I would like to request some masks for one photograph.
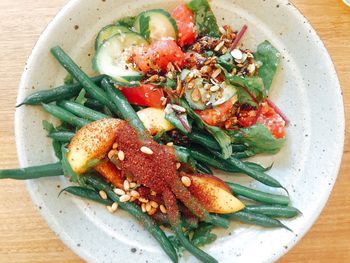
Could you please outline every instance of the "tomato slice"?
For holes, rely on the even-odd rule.
[[[267,127],[275,138],[277,139],[285,137],[286,132],[285,131],[286,122],[285,121],[280,114],[277,113],[274,108],[270,106],[267,102],[262,102],[260,108],[261,106],[260,111],[261,112],[257,120],[257,122],[261,123]]]
[[[144,47],[142,50],[137,50],[133,57],[135,64],[139,67],[142,72],[147,73],[159,72],[160,71],[165,72],[169,63],[172,63],[180,68],[184,66],[185,62],[185,55],[177,44],[174,40],[160,40],[153,43],[148,47]]]
[[[183,3],[176,7],[173,11],[171,15],[175,20],[177,25],[178,31],[178,44],[182,47],[194,43],[196,39],[195,22],[195,20],[193,12]]]
[[[234,97],[226,102],[212,109],[198,110],[195,111],[205,123],[212,126],[216,126],[224,122],[230,117],[231,113],[231,109],[232,109],[235,102],[236,102],[236,98]]]
[[[138,87],[127,88],[123,87],[119,87],[124,95],[131,104],[142,106],[147,106],[151,107],[162,108],[162,99],[164,96],[163,90],[151,84],[144,84]]]

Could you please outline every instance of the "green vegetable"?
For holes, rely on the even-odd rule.
[[[263,214],[267,216],[274,217],[279,217],[292,218],[297,216],[301,214],[301,212],[297,209],[293,207],[276,205],[247,205],[244,210],[248,212]]]
[[[238,221],[249,224],[257,225],[270,228],[284,228],[290,231],[293,231],[290,229],[278,220],[274,219],[262,214],[254,213],[246,211],[238,211],[240,212],[235,212],[237,213],[223,215],[224,218],[230,219]]]
[[[259,75],[262,79],[264,84],[265,89],[264,91],[266,97],[270,88],[278,66],[280,62],[280,54],[278,50],[269,42],[265,41],[258,45],[257,51],[254,55],[256,62],[262,64],[259,68]]]
[[[87,98],[86,102],[84,103],[84,107],[85,106],[92,109],[99,111],[103,111],[104,105],[99,102],[98,100],[90,98]]]
[[[215,16],[213,13],[207,0],[191,0],[187,5],[188,8],[194,13],[197,32],[200,36],[204,36],[207,35],[211,37],[219,37],[220,33]]]
[[[62,152],[61,150],[62,144],[63,143],[57,140],[52,140],[52,146],[56,157],[60,160],[62,159]]]
[[[232,157],[239,159],[242,159],[251,157],[255,155],[255,152],[254,152],[250,150],[244,150],[246,151],[238,152],[233,152],[231,156]]]
[[[75,134],[71,132],[67,131],[54,131],[48,134],[48,136],[54,140],[62,142],[66,142],[66,143],[71,141]]]
[[[149,136],[147,131],[143,124],[136,113],[123,94],[117,89],[112,86],[108,80],[109,79],[105,79],[103,80],[102,81],[102,85],[107,92],[107,93],[111,100],[116,106],[122,117],[125,120],[134,128],[135,128],[138,133],[141,137],[145,137]]]
[[[70,186],[60,191],[63,192],[67,192],[74,195],[90,200],[97,202],[104,205],[111,206],[113,203],[114,202],[109,199],[106,200],[101,198],[99,194],[95,191],[91,189],[79,186]]]
[[[68,73],[64,79],[64,84],[66,85],[70,85],[74,83],[74,81],[73,77],[69,74]]]
[[[235,67],[234,60],[230,52],[228,52],[223,55],[222,55],[218,58],[217,62],[221,67],[230,72],[231,72],[234,67]]]
[[[7,179],[24,180],[35,179],[43,177],[47,177],[58,176],[63,175],[63,172],[62,167],[60,163],[56,163],[52,164],[48,164],[18,169],[12,169],[0,170],[0,179]]]
[[[112,189],[107,183],[100,179],[96,177],[89,175],[81,175],[87,183],[94,187],[94,188],[98,190],[102,190],[106,192],[108,197],[113,201],[118,203],[119,207],[129,213],[139,221],[141,221],[146,229],[159,243],[163,249],[173,262],[178,262],[178,257],[175,250],[173,246],[165,234],[154,221],[154,220],[145,213],[143,213],[139,207],[135,204],[131,202],[120,202],[119,196],[114,193]]]
[[[124,26],[111,24],[112,25],[108,25],[102,28],[98,34],[95,41],[95,50],[99,50],[97,49],[107,40],[114,35],[117,34],[130,32],[129,28],[128,28]]]
[[[195,161],[195,165],[197,172],[201,173],[202,174],[211,174],[212,176],[213,172],[205,163],[197,161]]]
[[[134,16],[126,16],[128,17],[124,17],[114,22],[117,25],[124,26],[130,29],[131,28],[132,28],[136,19],[136,17]]]
[[[261,78],[259,77],[247,77],[243,78],[239,76],[227,76],[227,79],[230,83],[236,87],[237,97],[238,101],[242,104],[248,104],[254,106],[258,106],[258,103],[262,101],[265,96],[264,91],[264,84]]]
[[[78,182],[78,175],[75,173],[70,165],[68,160],[66,156],[67,156],[68,150],[65,146],[66,145],[62,145],[61,149],[62,153],[61,165],[65,175],[69,176],[71,181],[74,182]]]
[[[171,113],[165,115],[165,119],[169,121],[176,129],[180,130],[183,134],[187,134],[191,133],[192,126],[188,120],[187,116],[188,115],[184,113],[182,114],[178,114],[178,116],[175,112],[171,112]],[[181,118],[183,122],[187,125],[187,129],[185,128],[183,124],[180,120],[179,118]]]
[[[227,182],[225,183],[230,187],[234,194],[235,195],[242,196],[255,201],[268,204],[277,205],[287,206],[289,204],[290,200],[288,196],[273,194],[268,193],[257,190],[256,190],[243,186],[233,183]]]
[[[23,102],[15,107],[19,107],[23,105],[37,105],[43,103],[48,103],[59,100],[68,99],[69,99],[78,95],[82,88],[82,85],[79,83],[74,83],[76,84],[66,85],[60,86],[56,88],[47,90],[43,90],[35,92],[25,98]],[[91,78],[91,80],[95,83],[99,83],[102,79],[104,77],[103,75]]]
[[[202,222],[196,230],[195,229],[191,240],[194,246],[203,246],[209,244],[213,242],[217,239],[217,235],[216,235],[210,232],[213,230],[214,226],[210,224],[204,223]]]
[[[51,52],[55,57],[68,72],[77,80],[92,97],[108,107],[108,108],[112,110],[114,114],[118,115],[119,113],[116,107],[110,100],[104,91],[99,88],[79,67],[59,46],[57,46],[53,48],[52,47]]]
[[[215,150],[219,150],[221,149],[220,146],[214,138],[209,134],[207,134],[202,131],[198,130],[195,130],[188,134],[187,135],[187,136],[190,140],[192,142],[207,148]]]
[[[182,163],[187,163],[189,162],[191,158],[190,153],[187,148],[180,146],[174,145],[175,154],[177,161],[181,162]]]
[[[87,100],[85,96],[86,95],[86,91],[83,89],[82,89],[79,94],[77,98],[73,101],[76,103],[81,104],[79,105],[84,105]]]
[[[58,105],[72,113],[82,118],[92,121],[96,121],[102,119],[109,118],[109,116],[91,109],[86,107],[82,105],[71,101],[64,100],[59,102],[58,101]]]
[[[74,126],[82,127],[91,122],[85,119],[81,118],[80,118],[76,116],[68,111],[56,105],[50,104],[42,104],[43,107],[45,111],[56,117],[61,120],[70,124]]]
[[[150,21],[150,17],[148,16],[142,15],[138,17],[139,21],[139,31],[140,35],[144,37],[147,40],[151,39],[150,38],[150,29],[149,25]]]
[[[250,150],[256,153],[269,153],[273,154],[278,152],[283,146],[285,142],[285,138],[276,139],[271,133],[263,124],[258,123],[248,128],[243,128],[237,131],[233,131],[229,132],[231,137],[234,142],[243,143],[249,146]]]

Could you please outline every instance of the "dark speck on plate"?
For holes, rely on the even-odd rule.
[[[134,253],[136,253],[137,249],[135,248],[131,248],[131,252]]]
[[[75,30],[78,30],[79,28],[78,24],[77,26],[76,24],[74,27]]]

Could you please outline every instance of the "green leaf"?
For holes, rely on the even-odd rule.
[[[64,84],[66,85],[70,85],[74,83],[74,79],[72,75],[68,73],[64,79]]]
[[[283,146],[285,142],[285,138],[277,139],[272,135],[268,128],[267,128],[262,124],[258,123],[248,128],[243,128],[238,131],[231,131],[230,134],[234,142],[238,142],[247,144],[250,150],[254,151],[256,153],[269,153],[273,154],[278,152]]]
[[[191,0],[187,5],[188,8],[194,12],[197,31],[197,33],[201,36],[207,35],[211,37],[219,37],[220,33],[215,16],[213,13],[207,0]]]
[[[60,160],[62,159],[61,142],[54,140],[53,139],[52,144],[54,151],[56,157]]]
[[[53,132],[55,129],[54,125],[51,123],[45,120],[43,120],[42,123],[43,129],[47,131],[49,133]]]
[[[187,134],[191,132],[192,130],[192,126],[188,120],[187,116],[188,115],[184,113],[182,114],[176,115],[175,112],[170,113],[165,115],[165,119],[169,121],[172,125],[183,133],[183,134]],[[189,129],[189,131],[185,128],[182,122],[180,121],[179,117],[186,123]]]
[[[274,77],[278,66],[280,62],[280,54],[278,50],[269,42],[265,41],[258,45],[257,51],[254,55],[255,59],[257,63],[262,64],[259,68],[259,74],[263,81],[265,88],[265,96],[266,96],[269,90]]]
[[[177,87],[177,83],[175,79],[171,79],[167,77],[167,79],[165,85],[165,86],[169,88],[174,89]]]
[[[115,24],[117,25],[124,26],[130,29],[131,28],[132,28],[136,19],[136,17],[134,16],[129,16],[122,18],[116,21]]]
[[[195,230],[193,234],[192,241],[193,245],[198,246],[203,246],[209,244],[213,242],[217,239],[217,236],[210,232],[213,230],[214,226],[210,224],[206,223],[200,223],[199,227]]]
[[[238,76],[227,76],[227,80],[233,85],[237,88],[237,95],[238,101],[242,104],[248,104],[253,106],[257,106],[257,102],[261,102],[265,97],[264,90],[264,85],[263,80],[259,77],[247,77],[243,78]]]
[[[147,40],[151,39],[150,38],[150,31],[149,27],[150,17],[145,15],[141,15],[139,19],[140,33],[141,37],[142,36]]]
[[[87,164],[86,165],[87,170],[88,170],[94,167],[100,163],[101,163],[101,160],[97,159],[91,159],[93,160],[88,160]]]
[[[217,62],[220,66],[226,70],[231,72],[234,67],[235,67],[234,60],[232,56],[232,55],[228,52],[223,55],[222,55],[218,58]],[[228,73],[226,72],[225,72],[226,74]]]
[[[230,157],[232,153],[231,140],[230,136],[224,131],[218,127],[208,125],[202,121],[202,120],[182,98],[180,101],[181,105],[185,108],[188,114],[194,121],[200,129],[205,129],[213,136],[220,146],[222,152],[223,158],[227,159],[228,158]]]
[[[61,147],[62,157],[61,162],[64,173],[67,176],[69,176],[72,182],[78,182],[78,176],[73,170],[68,161],[66,156],[68,152],[68,150],[65,146],[67,145],[62,145]]]
[[[74,101],[77,103],[82,104],[80,105],[84,105],[87,100],[85,96],[86,94],[86,93],[85,89],[82,89],[79,93],[77,97]]]

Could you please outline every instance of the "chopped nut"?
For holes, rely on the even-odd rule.
[[[181,180],[184,185],[184,186],[189,187],[191,184],[191,179],[190,178],[186,176],[182,176],[181,179]]]
[[[152,189],[150,193],[151,195],[152,196],[156,196],[158,194],[154,191]]]
[[[225,43],[226,42],[222,41],[215,47],[214,51],[218,52],[224,45]]]
[[[130,188],[129,182],[126,180],[124,180],[123,186],[125,191],[128,191]]]
[[[214,79],[220,74],[222,70],[220,69],[222,68],[218,68],[212,73],[211,77]]]
[[[147,204],[143,203],[142,202],[141,207],[142,212],[146,213],[147,212],[146,209],[146,205]]]
[[[108,198],[106,192],[102,190],[100,190],[99,193],[100,197],[105,200]]]
[[[153,151],[149,148],[145,146],[142,146],[140,149],[140,151],[146,154],[151,155],[153,154]]]
[[[149,201],[147,204],[146,202],[146,211],[149,212],[151,211],[152,207]]]
[[[153,201],[150,201],[149,204],[154,208],[158,208],[158,206],[159,206],[157,202]]]
[[[181,113],[185,113],[186,111],[187,110],[183,107],[178,105],[173,104],[175,105],[171,105],[171,106],[173,109],[174,110]]]
[[[231,54],[234,59],[238,59],[238,60],[242,59],[243,55],[244,54],[240,51],[242,50],[236,49],[235,49],[231,51]]]
[[[159,207],[161,212],[164,214],[168,213],[167,212],[167,211],[164,205],[160,205],[160,207]]]
[[[119,195],[120,196],[125,195],[125,191],[121,189],[117,188],[114,188],[113,190],[115,194]]]
[[[156,208],[152,208],[148,213],[148,215],[152,216],[153,215],[157,212],[157,209]]]
[[[113,149],[117,149],[118,148],[118,144],[119,143],[115,142],[112,147]]]
[[[135,182],[131,182],[130,184],[130,188],[136,188],[137,186],[137,184]]]
[[[131,190],[130,193],[131,196],[137,198],[141,197],[140,196],[140,194],[135,190]]]
[[[211,87],[210,90],[210,91],[215,92],[219,90],[220,88],[220,86],[219,85],[215,85]]]
[[[109,150],[108,157],[109,159],[113,159],[114,156],[118,154],[119,153],[115,150],[111,150],[110,152]]]
[[[181,163],[177,162],[179,163],[176,163],[176,167],[177,171],[181,166]]]
[[[198,88],[194,88],[196,89],[193,89],[191,93],[191,97],[194,102],[196,102],[200,101],[201,97],[201,94]]]
[[[169,142],[165,145],[170,146],[174,146],[174,143],[173,142]]]
[[[118,151],[118,158],[121,162],[122,161],[125,159],[125,155],[123,151],[119,150],[121,151]]]
[[[128,202],[130,200],[131,196],[129,195],[122,195],[119,200],[121,201],[119,202]]]

